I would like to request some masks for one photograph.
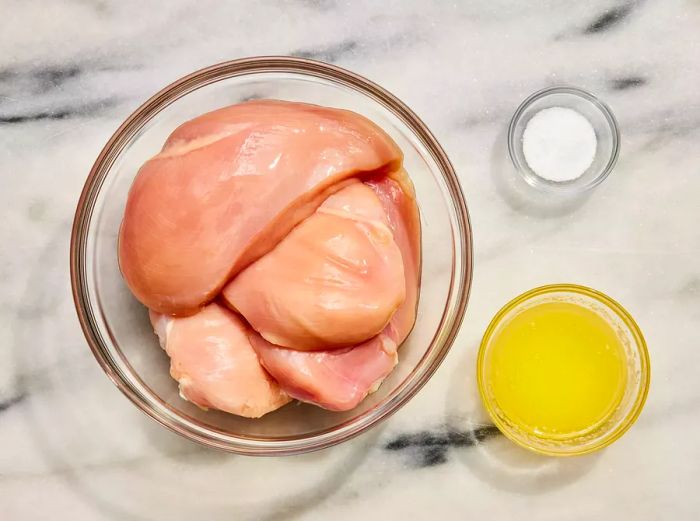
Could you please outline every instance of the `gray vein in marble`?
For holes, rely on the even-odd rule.
[[[26,393],[21,393],[7,399],[1,400],[0,403],[0,413],[7,410],[16,405],[22,402],[26,397]]]
[[[423,431],[407,434],[400,434],[385,444],[384,448],[389,451],[400,452],[404,454],[409,454],[413,465],[417,467],[427,467],[442,464],[448,462],[448,453],[451,448],[457,448],[472,447],[481,443],[487,439],[501,434],[494,425],[487,425],[472,430],[464,431],[447,428],[431,431]]]
[[[312,59],[331,62],[336,62],[342,59],[348,54],[358,49],[359,45],[357,41],[353,40],[347,40],[324,47],[303,49],[292,52],[292,55],[302,58]]]
[[[343,62],[351,57],[357,58],[359,54],[366,55],[370,54],[375,55],[379,54],[396,53],[399,49],[405,50],[418,43],[424,38],[423,29],[418,25],[409,30],[392,34],[378,36],[374,35],[366,39],[346,39],[323,46],[305,47],[292,51],[290,54],[297,57],[313,59],[333,63]]]
[[[619,91],[633,89],[645,86],[648,82],[648,79],[642,76],[623,76],[610,80],[610,88],[615,91]]]
[[[6,69],[0,72],[0,82],[4,83],[0,92],[6,98],[16,93],[29,94],[44,94],[53,89],[62,87],[65,83],[78,77],[84,73],[83,67],[73,64],[65,64],[60,66],[56,65],[48,65],[40,67],[26,67],[16,66],[12,68]]]
[[[98,116],[105,111],[118,105],[121,100],[114,98],[105,98],[94,102],[78,104],[63,107],[59,107],[48,110],[31,111],[0,114],[0,124],[13,124],[47,120],[61,120],[79,117],[93,117]]]
[[[583,29],[583,34],[599,34],[614,29],[625,21],[640,2],[638,1],[630,1],[612,8],[600,14]]]
[[[334,0],[295,0],[296,2],[305,7],[308,7],[320,11],[325,12],[331,10],[337,6],[337,2]]]
[[[112,85],[102,85],[101,80],[105,75],[115,78],[119,75],[134,74],[136,69],[130,65],[119,63],[113,66],[111,58],[100,63],[92,59],[80,59],[59,63],[49,61],[41,63],[16,63],[0,71],[0,123],[10,124],[36,121],[65,120],[78,116],[88,117],[99,116],[107,111],[120,105],[130,94],[120,89],[117,81]]]
[[[67,81],[80,75],[82,72],[81,68],[76,65],[69,65],[62,67],[48,67],[37,71],[33,73],[34,79],[38,81],[40,89],[44,91],[59,87]]]

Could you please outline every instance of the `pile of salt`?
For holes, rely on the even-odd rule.
[[[526,161],[532,170],[539,176],[550,181],[559,182],[571,181],[581,176],[592,164],[596,153],[597,141],[595,131],[588,119],[575,110],[561,107],[552,107],[541,110],[529,120],[523,134],[523,151]]]

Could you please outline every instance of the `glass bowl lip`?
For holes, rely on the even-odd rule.
[[[648,395],[651,377],[649,353],[645,339],[637,323],[626,309],[618,302],[602,292],[586,286],[568,283],[558,283],[536,287],[517,296],[504,305],[491,320],[483,336],[479,349],[476,368],[477,384],[481,400],[493,422],[506,437],[521,447],[542,455],[564,457],[584,455],[597,451],[610,445],[621,437],[634,424],[641,413]],[[639,352],[642,376],[634,403],[618,426],[608,435],[592,445],[576,450],[563,451],[551,450],[529,444],[511,431],[507,424],[503,422],[497,413],[491,400],[487,395],[484,372],[485,357],[490,344],[491,337],[506,315],[513,310],[537,297],[552,293],[564,293],[587,296],[605,305],[617,315],[631,331],[636,349]]]
[[[95,358],[103,370],[121,392],[144,413],[168,429],[205,446],[245,455],[272,456],[305,453],[332,446],[357,436],[393,414],[419,391],[436,371],[454,342],[465,314],[473,277],[473,239],[471,225],[464,195],[454,168],[443,148],[422,120],[398,98],[372,81],[340,67],[311,59],[283,56],[257,56],[226,61],[192,72],[160,90],[129,115],[109,139],[90,170],[77,205],[71,234],[70,255],[70,274],[73,299],[81,328]],[[139,388],[122,375],[96,325],[95,315],[89,297],[84,255],[88,237],[87,231],[102,183],[125,144],[153,117],[173,102],[192,91],[218,81],[255,73],[293,73],[305,75],[349,87],[381,105],[405,124],[426,149],[436,164],[447,187],[456,225],[453,236],[458,238],[452,262],[451,280],[445,309],[439,325],[422,357],[410,373],[387,400],[362,414],[335,427],[311,435],[279,440],[254,439],[219,432],[209,428],[196,428],[167,406],[155,395],[151,395],[166,411],[154,409]]]
[[[621,135],[618,123],[610,107],[595,95],[578,87],[567,85],[558,85],[541,89],[531,94],[518,106],[509,123],[507,142],[509,156],[516,170],[529,185],[553,193],[584,193],[601,184],[610,174],[616,165],[620,151]],[[597,108],[603,115],[611,130],[612,148],[610,156],[607,163],[594,178],[584,184],[579,184],[574,180],[567,182],[549,182],[542,179],[527,166],[518,159],[516,152],[517,144],[515,138],[515,130],[525,111],[534,103],[552,94],[569,94],[583,99]]]

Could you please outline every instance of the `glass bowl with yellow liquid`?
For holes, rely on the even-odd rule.
[[[479,352],[477,366],[477,380],[483,402],[497,427],[510,439],[523,447],[542,454],[564,456],[587,454],[609,445],[626,432],[639,416],[647,395],[650,378],[649,359],[645,341],[637,324],[622,306],[604,294],[583,286],[563,284],[539,287],[520,295],[504,306],[492,320],[484,335]]]

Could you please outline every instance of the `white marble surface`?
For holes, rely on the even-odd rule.
[[[1,0],[0,66],[0,354],[0,518],[8,520],[179,520],[536,519],[540,520],[653,519],[691,520],[700,517],[700,381],[697,377],[700,330],[700,5],[697,1],[505,0],[446,2],[339,2],[328,0],[284,2],[142,1],[71,0],[47,2]],[[74,315],[68,275],[69,228],[82,183],[96,155],[120,121],[156,90],[187,72],[223,60],[257,54],[298,54],[338,63],[386,86],[422,116],[445,146],[461,177],[475,229],[476,269],[467,318],[451,354],[425,389],[389,421],[347,444],[318,453],[283,459],[246,458],[207,450],[167,432],[133,407],[111,384],[93,360]],[[478,339],[492,315],[508,298],[535,285],[562,280],[598,287],[621,301],[634,314],[646,334],[652,360],[652,389],[639,422],[616,444],[595,456],[559,461],[528,454],[495,435],[475,444],[473,431],[488,423],[479,403],[472,375]],[[619,165],[608,180],[577,206],[560,208],[515,191],[505,160],[504,128],[515,106],[530,92],[554,83],[568,83],[592,90],[610,104],[622,125],[623,145]]]

